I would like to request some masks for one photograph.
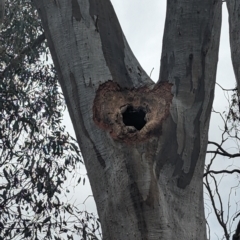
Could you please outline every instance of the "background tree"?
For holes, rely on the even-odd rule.
[[[228,208],[224,210],[219,189],[219,185],[216,180],[216,175],[221,174],[230,175],[228,174],[239,173],[239,167],[234,166],[234,164],[229,163],[228,169],[215,171],[211,169],[213,161],[217,155],[227,156],[229,158],[234,158],[239,157],[239,114],[240,110],[239,91],[239,83],[240,79],[239,70],[240,72],[239,63],[239,57],[240,49],[239,45],[240,37],[239,31],[240,23],[240,18],[239,13],[240,5],[239,1],[234,0],[234,1],[227,0],[226,2],[229,14],[229,28],[230,42],[231,54],[234,72],[237,83],[237,88],[233,90],[234,92],[232,98],[229,102],[229,112],[223,117],[224,125],[221,141],[218,143],[208,142],[216,147],[216,151],[208,151],[215,154],[214,155],[206,169],[205,175],[206,179],[205,185],[208,191],[209,195],[212,200],[213,206],[214,211],[217,218],[224,231],[224,235],[226,239],[230,239],[230,235],[228,231],[229,224],[231,229],[232,222],[239,218],[239,208],[237,208],[236,213],[232,217],[229,211],[230,205],[230,201],[228,201]],[[234,139],[235,145],[237,148],[237,153],[233,153],[224,149],[225,143],[230,139]],[[210,190],[209,185],[208,177],[212,179],[215,186],[215,192]],[[231,187],[229,197],[236,189],[239,190],[239,180],[237,179],[235,187]],[[239,239],[239,223],[234,235],[233,239]],[[213,199],[215,194],[216,196],[218,205]],[[238,206],[238,201],[236,201],[236,206]]]
[[[221,231],[215,233],[219,239],[230,239],[234,232],[239,233],[236,229],[239,219],[239,172],[239,164],[233,160],[238,159],[240,155],[239,152],[239,103],[237,89],[224,89],[220,86],[227,96],[232,96],[228,99],[229,109],[223,113],[217,112],[213,109],[213,114],[218,115],[221,120],[222,118],[222,124],[218,123],[221,127],[219,137],[217,142],[215,142],[210,139],[208,143],[209,145],[207,153],[209,154],[206,162],[204,175],[204,186],[206,191],[205,196],[206,215],[207,221],[209,221],[208,216],[211,212],[215,215],[216,219]],[[213,235],[211,230],[211,223],[210,226],[208,225],[209,236]],[[207,205],[209,200],[211,206]],[[236,233],[235,237],[239,235]],[[230,144],[231,148],[228,148]]]
[[[31,1],[23,0],[8,0],[6,4],[6,10],[4,24],[0,33],[0,156],[0,239],[57,239],[72,239],[72,233],[91,239],[95,239],[94,231],[96,220],[90,213],[80,211],[76,205],[70,204],[64,196],[69,194],[65,183],[68,172],[75,178],[80,176],[76,174],[82,160],[79,149],[75,141],[66,131],[62,123],[62,115],[65,108],[65,101],[57,81],[57,77],[53,65],[48,62],[47,58],[49,54],[41,24],[35,8],[33,8]]]

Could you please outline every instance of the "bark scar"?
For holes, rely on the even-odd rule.
[[[162,132],[162,122],[168,117],[173,95],[171,91],[172,84],[167,82],[163,82],[157,85],[151,90],[147,87],[143,87],[136,89],[131,89],[121,88],[118,84],[111,81],[108,81],[101,85],[100,85],[96,93],[93,106],[93,119],[97,126],[109,132],[110,136],[115,140],[131,144],[131,143],[142,142],[154,136],[159,137]]]

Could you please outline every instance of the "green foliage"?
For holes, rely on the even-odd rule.
[[[49,51],[47,47],[41,23],[31,1],[23,0],[7,0],[6,5],[6,17],[0,33],[0,239],[73,239],[72,232],[85,239],[97,239],[94,232],[99,228],[99,224],[92,215],[78,210],[76,206],[61,201],[63,186],[67,176],[78,169],[82,161],[81,154],[76,142],[66,131],[62,123],[63,112],[66,108],[64,98],[59,87],[54,66],[48,61]]]

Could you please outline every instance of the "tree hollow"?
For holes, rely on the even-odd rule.
[[[136,89],[130,89],[122,88],[117,84],[111,81],[108,81],[101,85],[97,91],[93,107],[93,121],[101,128],[108,131],[111,137],[115,140],[122,141],[126,143],[135,143],[138,141],[144,141],[154,136],[158,136],[161,134],[162,124],[164,120],[168,117],[173,96],[171,92],[172,83],[164,82],[156,85],[152,90],[147,87],[143,87]]]

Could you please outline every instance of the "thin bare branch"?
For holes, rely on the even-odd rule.
[[[208,140],[208,144],[212,144],[218,147],[219,148],[215,151],[210,150],[206,152],[208,153],[211,153],[218,154],[229,157],[229,158],[233,158],[240,157],[240,153],[238,153],[232,154],[226,151],[222,148],[222,146],[215,142],[209,141]]]
[[[224,91],[236,91],[237,89],[237,87],[231,89],[227,89],[223,88],[220,84],[216,82],[216,86],[217,85]]]

